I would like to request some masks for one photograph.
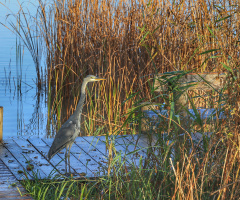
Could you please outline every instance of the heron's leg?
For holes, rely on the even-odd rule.
[[[68,150],[68,146],[66,146],[65,159],[65,173],[67,173],[67,160]]]
[[[69,173],[71,173],[70,170],[70,150],[72,146],[73,143],[69,145],[68,154],[68,161],[69,169]]]

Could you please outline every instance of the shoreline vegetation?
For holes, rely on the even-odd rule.
[[[149,157],[138,166],[131,166],[131,171],[122,163],[121,156],[116,152],[113,157],[109,156],[108,161],[113,173],[95,180],[75,180],[68,178],[61,180],[40,180],[37,176],[34,182],[27,179],[22,182],[28,193],[36,199],[240,199],[240,191],[239,164],[240,159],[239,116],[239,52],[240,18],[238,1],[232,0],[222,1],[218,0],[213,2],[204,0],[184,1],[98,1],[68,0],[43,2],[39,0],[37,5],[38,11],[36,16],[30,16],[31,20],[27,20],[29,16],[26,8],[22,7],[16,16],[17,23],[10,23],[11,29],[21,38],[31,53],[36,65],[37,79],[36,84],[39,89],[46,87],[48,106],[48,115],[49,137],[54,137],[54,134],[75,110],[79,98],[81,82],[86,75],[93,74],[108,79],[104,84],[90,84],[88,88],[88,94],[83,114],[82,135],[103,135],[136,134],[142,133],[141,122],[144,117],[142,107],[147,105],[143,102],[150,102],[149,106],[155,105],[159,108],[164,107],[168,112],[169,117],[164,118],[158,113],[160,121],[159,126],[142,134],[155,135],[158,142],[152,147],[148,147]],[[183,127],[178,111],[174,110],[176,99],[172,93],[176,92],[180,93],[188,88],[175,84],[168,93],[156,93],[154,88],[155,74],[170,72],[174,75],[176,71],[183,75],[189,73],[215,72],[227,74],[226,82],[221,90],[214,90],[210,92],[196,91],[189,93],[189,104],[195,112],[199,106],[207,108],[211,107],[215,109],[214,119],[203,120],[198,117],[190,122],[187,127]],[[42,81],[44,76],[40,69],[39,62],[40,51],[46,55],[46,82]],[[193,142],[190,134],[186,133],[197,133],[203,136],[202,142]],[[114,145],[109,145],[109,152],[114,152]],[[218,117],[224,111],[224,119]],[[211,133],[209,137],[204,133]]]

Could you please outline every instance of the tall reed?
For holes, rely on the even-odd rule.
[[[221,1],[207,4],[204,0],[199,0],[189,3],[182,1],[177,2],[165,1],[148,1],[134,2],[122,1],[118,2],[110,1],[92,1],[71,0],[67,1],[57,1],[51,4],[44,4],[40,1],[39,11],[41,20],[41,32],[44,37],[46,46],[48,71],[49,97],[58,109],[52,108],[51,112],[60,114],[57,110],[67,110],[61,113],[61,121],[65,121],[74,110],[79,94],[81,81],[88,74],[96,74],[107,78],[107,82],[98,91],[93,92],[98,98],[92,104],[88,103],[84,112],[92,122],[92,128],[98,123],[106,124],[112,133],[112,124],[122,125],[124,118],[116,120],[116,113],[122,115],[132,106],[132,102],[122,103],[134,91],[139,90],[141,97],[151,98],[148,81],[157,73],[179,70],[189,70],[193,69],[197,72],[214,71],[222,71],[221,65],[231,58],[231,63],[238,64],[238,54],[239,48],[237,44],[238,39],[236,35],[239,17],[236,7],[227,5],[234,5],[234,1],[228,1],[223,6]],[[61,90],[61,96],[57,96],[58,90]],[[97,115],[102,117],[96,123]],[[97,111],[93,112],[93,108]]]

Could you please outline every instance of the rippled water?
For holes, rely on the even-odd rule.
[[[0,26],[0,106],[4,106],[3,134],[3,138],[12,137],[19,135],[25,136],[34,135],[38,135],[42,137],[46,136],[47,110],[45,100],[45,94],[38,91],[35,83],[36,77],[36,72],[34,63],[30,54],[26,47],[23,44],[13,33],[1,25]],[[9,25],[7,21],[11,20],[14,21],[10,14],[6,22],[6,15],[11,13],[7,8],[0,4],[0,22]],[[17,13],[19,9],[19,5],[17,0],[0,0],[0,2],[10,8],[13,13]],[[36,8],[33,0],[29,1],[19,0],[23,7],[27,7],[32,13],[36,12]]]

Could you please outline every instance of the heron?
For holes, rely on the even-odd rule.
[[[84,78],[81,88],[81,94],[79,102],[78,102],[76,110],[74,112],[69,118],[61,127],[57,133],[51,146],[48,153],[48,157],[49,161],[55,155],[64,148],[66,148],[65,157],[65,165],[66,175],[67,173],[67,164],[69,167],[69,173],[71,173],[70,170],[70,150],[75,140],[78,136],[80,132],[81,120],[81,116],[83,107],[86,97],[86,93],[85,88],[86,90],[87,83],[92,82],[104,80],[107,80],[93,75],[89,75]]]

